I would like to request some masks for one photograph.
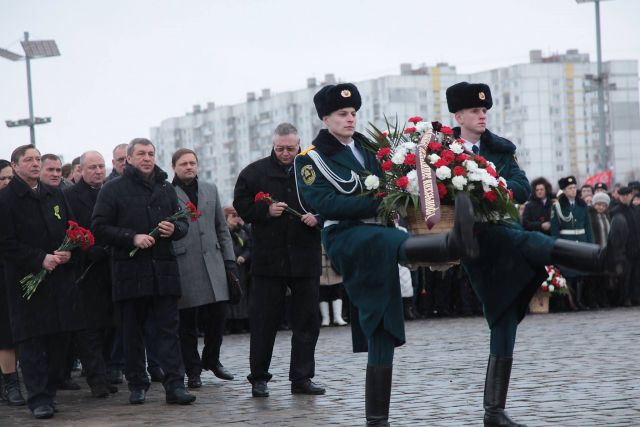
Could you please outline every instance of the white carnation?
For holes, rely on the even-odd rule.
[[[379,184],[380,184],[379,178],[375,175],[370,175],[365,179],[364,184],[367,190],[374,190],[379,188]]]
[[[424,131],[433,129],[431,122],[421,121],[422,122],[418,122],[415,126],[418,132],[424,132]]]
[[[482,180],[483,184],[486,184],[491,187],[497,187],[498,185],[498,180],[494,177],[490,175],[485,171],[487,170],[483,170],[484,172]]]
[[[476,162],[472,160],[467,160],[463,162],[463,164],[469,173],[478,169],[478,166]]]
[[[463,153],[464,149],[464,147],[459,143],[455,142],[451,144],[450,145],[450,149],[453,153],[457,155]]]
[[[391,159],[391,161],[395,164],[399,165],[403,164],[406,156],[407,152],[404,148],[400,147],[394,152],[394,153]]]
[[[452,183],[454,187],[458,190],[463,190],[465,185],[467,184],[467,180],[465,177],[461,176],[454,176],[452,179]]]
[[[429,161],[431,164],[435,164],[439,159],[440,161],[440,156],[434,153],[435,154],[430,154],[428,157]]]
[[[549,292],[553,292],[555,290],[555,286],[553,285],[549,285],[548,288]]]
[[[409,180],[409,183],[407,187],[407,190],[410,194],[415,195],[419,195],[418,179],[417,172],[416,170],[412,170],[406,175]]]
[[[476,170],[468,171],[468,172],[467,176],[469,181],[476,181],[474,182],[482,181],[483,179],[484,174],[482,173],[482,169],[474,169]]]
[[[442,166],[436,169],[436,175],[438,179],[442,180],[446,179],[451,178],[451,169],[446,166]]]
[[[505,179],[503,177],[499,177],[498,180],[499,183],[502,183],[501,187],[502,186],[506,188],[507,187],[507,183]]]
[[[413,152],[415,149],[417,145],[413,142],[406,142],[403,144],[403,148],[407,150],[409,152]]]

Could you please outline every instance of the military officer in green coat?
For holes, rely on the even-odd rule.
[[[592,242],[592,234],[590,218],[587,204],[579,197],[577,197],[577,182],[575,176],[570,176],[559,179],[558,184],[562,193],[554,204],[551,214],[551,235],[557,238],[581,242]],[[584,274],[579,271],[565,268],[562,268],[562,273],[567,280],[570,289],[575,298],[575,304],[574,309],[579,309],[583,310],[588,309],[584,300],[586,292],[585,291],[586,282],[582,278]]]
[[[559,240],[537,232],[525,231],[519,223],[510,221],[486,222],[478,221],[475,226],[480,252],[478,258],[463,260],[463,266],[469,275],[472,286],[483,305],[484,314],[490,328],[490,353],[484,391],[484,426],[521,426],[509,418],[504,411],[511,371],[517,326],[524,316],[531,298],[546,277],[545,265],[555,264],[587,271],[601,271],[612,262],[607,250],[591,244]],[[518,165],[515,155],[516,146],[511,142],[491,132],[486,128],[487,114],[493,103],[490,89],[487,85],[462,82],[449,87],[446,92],[449,111],[454,114],[459,127],[454,128],[454,137],[463,139],[465,147],[468,151],[482,156],[495,164],[497,172],[505,179],[517,203],[524,203],[530,194],[530,185],[525,173]]]
[[[376,217],[380,199],[364,194],[363,176],[371,173],[381,176],[382,172],[374,154],[364,148],[365,137],[356,131],[357,111],[361,105],[361,97],[355,85],[347,83],[323,87],[313,98],[319,117],[327,127],[319,132],[311,147],[296,157],[295,166],[298,189],[307,204],[306,208],[320,215],[324,220],[322,241],[329,257],[338,272],[343,276],[344,286],[357,312],[352,318],[353,351],[368,351],[365,394],[367,426],[387,426],[388,420],[394,347],[405,343],[402,301],[399,281],[398,262],[411,261],[431,261],[438,262],[471,257],[478,252],[473,233],[473,211],[469,199],[463,195],[456,200],[456,221],[452,232],[439,235],[414,237],[393,227],[387,227]]]

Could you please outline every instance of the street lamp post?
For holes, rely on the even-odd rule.
[[[599,140],[600,162],[599,166],[601,170],[608,169],[609,165],[608,152],[608,148],[606,142],[606,121],[604,107],[604,77],[602,69],[601,33],[600,24],[600,2],[605,0],[576,0],[577,4],[591,2],[595,3],[596,32],[597,52],[597,75],[595,81],[597,86],[599,133]]]
[[[51,117],[34,117],[32,88],[31,75],[31,59],[57,56],[61,55],[54,40],[29,41],[29,32],[24,32],[24,41],[20,42],[26,55],[23,56],[5,49],[0,49],[0,56],[13,61],[25,60],[26,64],[28,93],[29,119],[21,119],[16,121],[8,120],[6,122],[7,127],[29,126],[30,131],[30,143],[36,145],[35,134],[35,125],[50,123]]]

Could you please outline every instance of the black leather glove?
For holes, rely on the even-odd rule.
[[[239,303],[243,295],[243,291],[239,281],[239,271],[237,265],[235,261],[225,260],[225,270],[227,278],[228,289],[229,293],[229,300],[231,304],[235,304]]]
[[[239,272],[238,267],[236,262],[231,260],[225,260],[224,263],[226,272],[232,273],[236,278],[239,278]]]

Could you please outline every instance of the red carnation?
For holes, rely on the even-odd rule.
[[[387,147],[383,147],[378,150],[377,155],[376,155],[379,160],[385,157],[385,156],[389,156],[391,153],[391,148]]]
[[[386,197],[387,193],[385,192],[378,192],[374,194],[374,197],[377,198],[382,198]]]
[[[415,166],[416,164],[416,158],[415,154],[411,153],[408,153],[405,157],[404,162],[402,162],[406,165]]]
[[[408,119],[408,122],[413,123],[414,125],[424,120],[423,119],[423,118],[419,116],[415,116]]]
[[[442,144],[434,141],[435,142],[430,142],[428,145],[428,149],[431,151],[437,152],[438,151],[442,148]]]
[[[385,160],[381,165],[382,170],[386,172],[391,171],[393,167],[393,165],[392,161],[388,160]]]
[[[490,190],[492,191],[484,192],[483,197],[490,202],[493,203],[497,200],[497,194],[494,192],[496,191]]]
[[[548,292],[548,290],[549,290],[547,285],[542,285],[541,288],[543,292]]]
[[[458,155],[456,159],[459,162],[463,162],[470,159],[470,156],[464,153],[462,153]]]
[[[457,166],[453,168],[453,172],[455,176],[464,176],[466,173],[466,171],[464,167],[460,166]]]
[[[448,191],[446,187],[443,183],[439,182],[438,181],[437,185],[439,197],[441,200],[444,199]]]
[[[487,167],[486,169],[487,173],[493,177],[497,177],[498,175],[496,171],[492,168],[491,167]]]
[[[513,193],[512,189],[509,189],[508,191],[510,201],[511,200],[513,200]]]
[[[446,166],[449,164],[446,161],[441,158],[434,164],[435,168],[438,168],[442,166]]]
[[[483,156],[477,155],[474,158],[475,162],[482,166],[486,165],[487,163],[486,159]]]
[[[415,133],[418,130],[414,127],[408,127],[404,129],[404,133],[407,134]]]
[[[409,183],[409,180],[407,176],[402,176],[396,180],[396,184],[399,188],[404,189],[406,189]]]
[[[440,130],[440,132],[446,135],[453,135],[453,131],[450,127],[446,126],[442,126]]]
[[[455,160],[455,154],[450,150],[443,150],[441,154],[440,153],[441,159],[443,159],[448,164]]]
[[[191,219],[192,222],[195,222],[201,214],[201,212],[197,209],[196,205],[191,202],[187,202],[186,205],[186,210],[188,215]]]
[[[455,138],[455,141],[461,144],[464,144],[465,140],[461,138],[457,138],[456,140]]]
[[[265,193],[261,191],[257,193],[254,199],[254,203],[255,201],[256,203],[261,201],[270,202],[271,197],[269,193]]]

